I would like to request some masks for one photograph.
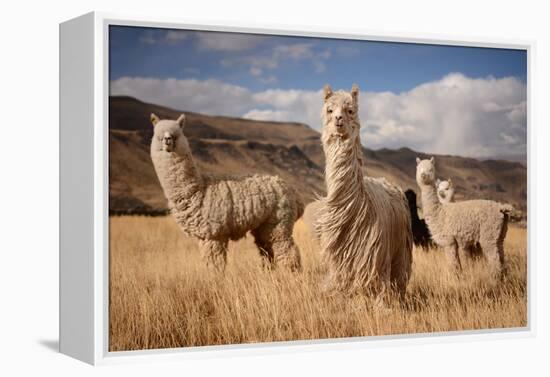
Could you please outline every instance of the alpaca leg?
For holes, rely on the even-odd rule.
[[[487,259],[488,260],[492,275],[496,279],[502,280],[506,276],[507,271],[505,263],[504,250],[504,240],[506,236],[507,230],[507,219],[506,217],[501,225],[500,231],[496,240],[488,242],[482,243],[482,250]],[[484,237],[485,240],[490,237]]]
[[[504,258],[504,250],[502,241],[495,243],[491,243],[483,245],[483,251],[488,262],[492,277],[498,280],[504,278],[506,271],[505,263]]]
[[[206,261],[207,266],[213,268],[218,271],[224,271],[226,263],[227,253],[228,240],[199,240],[199,250],[200,248],[202,258]]]
[[[403,300],[405,298],[406,290],[411,274],[412,256],[410,252],[403,252],[400,257],[393,261],[391,269],[391,286],[392,290],[399,295],[400,300]]]
[[[459,254],[458,245],[455,243],[452,244],[444,247],[445,251],[450,267],[453,272],[457,273],[461,272],[462,268],[460,261]]]
[[[291,234],[290,237],[279,240],[275,240],[272,245],[275,262],[277,265],[281,265],[288,268],[292,271],[297,271],[301,270],[301,262],[300,253],[292,238]]]
[[[472,260],[476,260],[480,258],[482,254],[481,252],[481,248],[479,244],[480,243],[475,243],[464,247],[463,251],[463,255],[464,255]]]
[[[292,238],[292,226],[285,223],[265,223],[253,232],[256,242],[259,247],[265,248],[268,252],[268,256],[275,264],[284,266],[293,271],[301,269],[301,261],[299,251]]]
[[[273,250],[271,242],[262,238],[261,232],[257,230],[253,230],[252,233],[255,239],[255,243],[259,250],[262,262],[262,265],[264,268],[271,269],[274,267],[274,257]]]
[[[502,240],[497,246],[498,257],[499,263],[498,261],[499,268],[499,270],[498,274],[500,279],[502,280],[507,274],[507,267],[505,262],[504,249],[504,241]]]

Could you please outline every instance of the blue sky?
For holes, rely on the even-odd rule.
[[[237,35],[251,39],[237,46],[215,49],[202,46],[194,31],[188,31],[111,26],[110,74],[112,79],[128,76],[183,79],[190,78],[204,79],[215,78],[255,90],[273,87],[285,89],[303,89],[316,90],[329,81],[334,87],[348,87],[356,81],[364,90],[399,92],[409,90],[422,83],[440,78],[451,72],[460,72],[471,78],[492,76],[497,78],[511,76],[526,80],[526,52],[522,50],[480,48],[330,39],[291,37]],[[272,76],[276,81],[261,80],[250,74],[250,65],[241,61],[251,56],[271,58],[273,48],[279,45],[313,45],[302,52],[305,58],[287,59],[278,63],[276,68],[264,68],[267,77]],[[161,39],[169,32],[181,34],[181,39],[167,40]],[[323,65],[318,67],[308,61],[306,53],[318,59]],[[203,34],[222,34],[213,32]]]
[[[143,100],[183,110],[268,120],[301,121],[319,130],[320,89],[328,82],[336,89],[351,87],[352,83],[358,83],[362,92],[360,110],[363,127],[362,140],[365,145],[374,148],[406,146],[426,152],[460,154],[475,157],[508,156],[512,159],[523,159],[526,153],[526,92],[527,56],[524,50],[500,49],[295,37],[112,26],[110,30],[110,77],[112,94],[132,95]]]

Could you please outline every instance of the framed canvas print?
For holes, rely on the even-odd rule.
[[[188,357],[372,345],[444,340],[455,334],[471,339],[531,334],[530,298],[532,250],[528,250],[529,208],[530,72],[531,43],[441,40],[413,36],[380,35],[348,30],[332,31],[186,23],[91,13],[60,24],[60,351],[90,363],[161,357]]]

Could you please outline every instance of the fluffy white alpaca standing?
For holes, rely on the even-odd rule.
[[[444,249],[454,270],[458,272],[461,268],[459,253],[459,249],[469,252],[479,246],[481,251],[490,263],[492,272],[495,277],[503,277],[506,271],[503,245],[506,234],[509,215],[513,207],[488,200],[473,200],[441,204],[438,199],[435,184],[435,161],[433,157],[428,160],[421,160],[417,158],[416,180],[421,190],[422,204],[424,217],[435,242]]]
[[[447,180],[443,180],[437,179],[436,184],[438,198],[441,203],[447,203],[454,202],[454,197],[455,191],[454,186],[450,178]]]
[[[395,289],[402,297],[405,293],[411,272],[412,256],[412,238],[410,216],[407,201],[402,191],[396,186],[381,178],[364,177],[362,167],[363,163],[358,112],[358,101],[359,89],[355,85],[350,92],[339,91],[334,93],[328,85],[324,90],[322,143],[326,159],[325,176],[327,191],[326,197],[322,198],[318,217],[315,227],[319,232],[322,254],[329,268],[328,287],[339,289],[357,289],[375,294],[380,298],[390,289]]]
[[[294,191],[278,176],[259,175],[235,177],[229,176],[215,176],[201,173],[194,162],[188,142],[183,132],[186,117],[182,115],[176,120],[161,120],[153,113],[150,118],[154,126],[154,134],[151,144],[151,155],[154,166],[175,220],[185,234],[198,238],[201,252],[208,264],[222,270],[225,266],[228,241],[244,237],[250,230],[263,257],[269,264],[276,263],[295,270],[300,268],[300,255],[292,237],[293,225],[303,212],[303,205]]]

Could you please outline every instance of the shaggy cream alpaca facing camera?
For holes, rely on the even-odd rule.
[[[292,237],[294,223],[303,213],[304,206],[293,189],[277,176],[260,175],[219,177],[201,173],[195,163],[186,137],[183,132],[185,125],[185,116],[181,115],[177,120],[160,120],[155,114],[151,114],[151,121],[154,127],[154,133],[151,144],[151,157],[157,174],[173,216],[184,233],[198,239],[201,252],[207,264],[223,271],[226,263],[228,241],[243,238],[249,230],[254,237],[264,262],[268,266],[278,264],[297,271],[301,267],[300,254]]]
[[[382,299],[391,289],[403,297],[411,274],[412,256],[412,238],[410,216],[406,199],[401,189],[382,178],[363,177],[363,152],[360,141],[360,124],[358,116],[358,104],[359,88],[355,84],[350,92],[340,91],[335,92],[327,85],[324,89],[324,103],[321,115],[323,123],[322,140],[326,163],[325,172],[327,195],[320,200],[315,230],[319,235],[322,254],[329,269],[326,287],[341,290],[357,290],[367,292]]]
[[[325,102],[321,114],[324,126],[323,133],[323,142],[329,142],[332,138],[347,139],[349,138],[354,139],[358,136],[360,126],[358,116],[358,101],[359,89],[357,85],[354,85],[350,93],[345,92],[341,90],[335,93],[329,85],[324,86],[324,98]]]

